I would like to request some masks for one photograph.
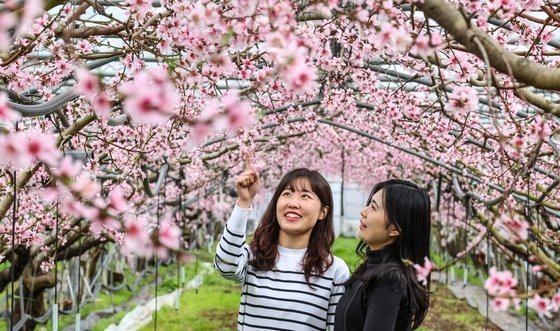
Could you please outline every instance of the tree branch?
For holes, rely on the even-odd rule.
[[[541,109],[542,110],[547,113],[555,116],[560,118],[560,106],[545,98],[532,92],[527,88],[523,88],[514,90],[514,95]]]
[[[79,119],[70,127],[63,132],[58,138],[56,144],[60,148],[63,143],[70,137],[76,134],[83,128],[93,121],[96,117],[92,114],[83,117]],[[28,182],[35,173],[40,167],[43,163],[36,163],[32,168],[25,170],[22,174],[18,176],[17,181],[17,191],[21,190]],[[9,192],[0,202],[0,219],[4,217],[9,209],[14,199],[13,193]]]
[[[101,36],[118,35],[118,33],[124,31],[127,27],[122,25],[118,26],[112,27],[100,26],[90,27],[92,26],[82,27],[74,29],[66,29],[61,31],[61,33],[64,37],[71,38],[87,38],[93,36]]]
[[[483,56],[480,49],[475,42],[475,36],[483,44],[489,57],[492,68],[509,75],[510,67],[514,77],[519,81],[537,88],[549,90],[560,90],[560,69],[548,67],[528,60],[515,55],[502,46],[490,36],[476,27],[465,19],[459,10],[444,0],[425,0],[422,8],[427,18],[433,19],[455,38],[457,42],[466,47],[469,52],[483,59]]]
[[[12,261],[11,267],[4,270],[0,273],[0,292],[3,292],[8,284],[12,283],[12,268],[14,268],[14,280],[19,278],[30,259],[29,249],[26,249],[22,247],[16,247],[15,251],[16,255],[15,261]]]

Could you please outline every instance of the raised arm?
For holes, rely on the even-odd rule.
[[[239,198],[230,217],[226,223],[222,236],[219,242],[214,260],[215,267],[224,278],[241,281],[245,277],[247,263],[249,259],[249,248],[245,241],[247,220],[252,210],[252,202],[258,189],[259,183],[259,178],[257,172],[253,169],[249,155],[247,153],[246,158],[246,169],[235,181],[236,188]]]

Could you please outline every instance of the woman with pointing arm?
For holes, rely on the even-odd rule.
[[[333,330],[336,305],[344,290],[343,284],[349,276],[349,271],[344,261],[332,254],[331,249],[334,240],[332,192],[328,183],[318,172],[302,168],[290,171],[281,180],[256,230],[249,246],[245,242],[247,220],[252,209],[252,202],[258,190],[259,177],[246,156],[246,170],[235,180],[236,188],[239,198],[226,225],[215,256],[215,268],[226,278],[242,282],[241,301],[238,318],[238,330],[287,330],[291,331],[324,330]]]

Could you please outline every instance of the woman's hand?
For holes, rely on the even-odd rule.
[[[242,174],[237,177],[235,182],[236,190],[238,194],[238,198],[237,205],[242,208],[250,208],[253,200],[258,190],[259,182],[259,177],[256,171],[253,169],[249,153],[245,153],[246,165],[246,170]]]

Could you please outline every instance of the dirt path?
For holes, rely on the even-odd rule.
[[[536,326],[534,322],[529,321],[526,326],[525,316],[504,311],[495,311],[489,306],[487,314],[487,298],[485,290],[478,286],[470,284],[464,284],[460,281],[450,282],[449,284],[436,282],[439,279],[438,274],[433,274],[432,279],[437,280],[432,282],[432,291],[430,307],[429,311],[423,326],[430,330],[488,330],[529,331],[544,330]]]

